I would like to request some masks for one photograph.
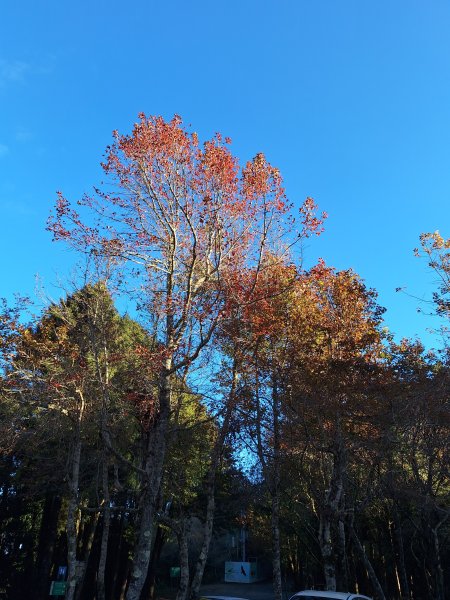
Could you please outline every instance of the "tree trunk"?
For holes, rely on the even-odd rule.
[[[147,453],[145,463],[145,474],[144,488],[140,502],[140,518],[136,544],[133,557],[133,564],[130,582],[126,596],[126,600],[139,600],[146,580],[151,553],[154,524],[157,506],[157,501],[161,484],[166,450],[166,437],[169,419],[171,390],[170,379],[171,359],[166,359],[160,378],[159,393],[159,412],[154,426],[148,438]]]
[[[210,544],[212,538],[215,509],[215,473],[210,472],[208,479],[209,479],[206,492],[207,496],[207,505],[205,518],[205,522],[203,528],[203,535],[202,546],[198,557],[194,574],[190,588],[189,597],[192,600],[196,600],[199,594],[199,590],[201,585],[208,555]]]
[[[105,600],[105,582],[106,564],[109,536],[111,516],[110,503],[107,457],[104,456],[102,467],[102,481],[104,505],[104,509],[102,517],[102,533],[101,540],[100,555],[97,576],[97,596],[98,600]]]
[[[354,528],[353,523],[350,527],[350,532],[352,539],[366,569],[375,592],[376,597],[380,600],[386,600],[383,590],[364,548],[360,541]]]
[[[345,524],[342,518],[339,517],[337,531],[337,541],[336,545],[338,570],[337,579],[337,589],[344,590],[348,589],[348,574],[346,550],[346,539]]]
[[[272,377],[272,412],[273,424],[273,457],[270,489],[271,495],[271,514],[272,546],[273,586],[275,600],[282,600],[281,550],[280,537],[280,454],[280,401],[278,391],[278,379],[275,372]]]
[[[110,553],[113,552],[112,569],[112,580],[110,584],[111,592],[111,597],[115,599],[119,597],[122,586],[122,581],[127,579],[128,567],[128,552],[126,551],[128,546],[124,538],[124,527],[126,518],[124,512],[121,512],[118,524],[117,523],[117,519],[113,519],[110,526],[110,535],[112,538],[111,542]]]
[[[438,531],[440,526],[447,520],[448,514],[432,530],[434,553],[434,559],[436,588],[435,595],[436,600],[445,600],[444,572],[442,566],[440,546]]]
[[[78,521],[78,511],[77,494],[71,481],[70,486],[70,492],[68,508],[67,523],[66,532],[67,530],[67,548],[68,570],[66,600],[74,600],[75,590],[77,582],[77,543]]]
[[[325,581],[327,590],[336,591],[336,555],[332,536],[333,529],[338,530],[340,518],[338,512],[342,512],[343,500],[344,475],[346,467],[346,462],[345,449],[341,438],[340,431],[338,431],[335,441],[333,452],[333,460],[332,473],[329,485],[329,489],[325,491],[325,498],[320,513],[319,536],[319,543],[322,555]]]
[[[393,523],[392,532],[396,556],[397,570],[400,588],[401,600],[409,600],[410,594],[408,579],[406,569],[404,549],[402,528],[399,514],[396,506],[394,504],[393,511],[393,517],[394,521]]]
[[[237,362],[235,359],[233,364],[231,388],[228,398],[228,403],[222,424],[218,433],[212,452],[211,459],[207,475],[206,492],[207,503],[203,533],[202,546],[197,561],[189,592],[189,596],[190,600],[195,600],[198,596],[203,577],[212,537],[215,511],[215,483],[217,470],[222,452],[225,439],[229,431],[229,428],[235,405],[235,397],[238,380],[237,369]]]
[[[272,496],[271,509],[271,522],[272,544],[272,548],[273,556],[272,560],[273,572],[273,587],[275,600],[282,600],[282,586],[281,563],[280,536],[280,528],[279,524],[280,510],[280,503],[279,492],[277,489]]]
[[[85,579],[88,563],[92,548],[95,535],[99,520],[99,512],[96,512],[89,520],[88,524],[86,527],[87,531],[83,533],[83,544],[80,553],[81,559],[78,563],[77,572],[77,583],[75,595],[75,600],[81,600],[85,595]]]
[[[179,549],[180,571],[180,580],[176,600],[186,600],[189,590],[189,560],[188,537],[188,531],[189,529],[186,518],[183,513],[178,520],[170,517],[165,514],[159,514],[158,517],[159,522],[169,527],[175,534],[177,538]]]
[[[81,403],[74,439],[74,444],[72,460],[72,471],[69,477],[69,498],[67,520],[66,530],[67,534],[67,545],[68,573],[66,593],[66,600],[74,600],[76,587],[78,578],[77,565],[77,540],[79,519],[78,496],[80,466],[82,445],[81,441],[80,426],[84,410],[84,402],[81,395]]]
[[[56,540],[58,520],[62,502],[60,496],[55,495],[51,492],[46,492],[42,518],[40,529],[36,563],[36,597],[43,600],[47,599],[50,580],[50,572],[52,564],[53,552]]]
[[[189,560],[188,537],[188,530],[186,520],[183,516],[178,535],[180,566],[180,577],[179,588],[177,593],[176,600],[186,600],[189,590]]]
[[[336,573],[332,541],[331,532],[331,513],[327,510],[322,510],[320,515],[319,534],[319,543],[322,557],[325,582],[325,588],[329,591],[336,591]]]

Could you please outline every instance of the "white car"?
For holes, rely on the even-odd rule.
[[[207,595],[203,595],[202,593],[199,600],[249,600],[246,598],[237,597],[231,596],[227,596]]]
[[[314,590],[306,590],[295,593],[289,600],[371,600],[370,598],[364,595],[347,592],[324,591]]]

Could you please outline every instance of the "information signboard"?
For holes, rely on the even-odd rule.
[[[67,582],[65,581],[52,581],[50,589],[50,595],[53,596],[63,596],[65,595]]]
[[[171,578],[175,578],[180,577],[181,568],[178,566],[174,566],[170,568],[170,576]]]

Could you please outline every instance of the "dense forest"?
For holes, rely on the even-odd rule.
[[[9,599],[48,598],[51,580],[66,579],[66,599],[134,600],[155,598],[176,582],[176,600],[196,600],[202,582],[223,577],[223,557],[231,559],[235,549],[227,543],[219,561],[217,546],[246,530],[248,553],[269,565],[276,600],[281,600],[286,586],[359,591],[381,600],[446,600],[450,583],[450,359],[445,328],[441,350],[428,352],[418,340],[395,341],[384,326],[376,295],[352,269],[339,271],[321,261],[304,269],[299,250],[303,240],[322,233],[325,217],[308,197],[296,215],[285,196],[280,173],[260,153],[241,169],[228,141],[218,134],[202,146],[176,116],[171,121],[141,115],[130,136],[116,133],[102,164],[109,184],[80,200],[76,209],[60,192],[48,226],[54,237],[78,252],[82,262],[79,278],[62,299],[32,317],[26,298],[2,306],[0,323],[1,367],[0,392],[0,590]],[[430,310],[445,321],[450,311],[450,242],[436,233],[422,235],[417,253],[437,275],[438,283]],[[123,315],[118,308],[125,296],[133,310]],[[179,566],[176,578],[170,578],[170,566]]]

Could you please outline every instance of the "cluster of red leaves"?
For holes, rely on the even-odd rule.
[[[96,196],[86,196],[78,203],[93,209],[99,217],[97,226],[87,226],[63,195],[58,193],[55,215],[49,219],[48,228],[54,233],[54,239],[63,239],[82,250],[93,248],[102,255],[127,257],[158,252],[164,253],[176,237],[177,250],[186,261],[192,258],[192,249],[194,244],[196,261],[211,261],[234,262],[250,257],[255,243],[259,247],[262,235],[267,246],[270,242],[269,231],[263,224],[280,222],[291,208],[287,203],[280,173],[260,153],[240,171],[237,158],[232,155],[228,146],[230,140],[217,134],[200,148],[196,134],[191,134],[185,129],[179,116],[167,121],[160,117],[140,115],[130,135],[122,135],[115,131],[113,144],[107,148],[106,158],[102,165],[105,172],[117,186],[117,193],[112,194],[96,189]],[[317,206],[309,197],[301,208],[303,234],[320,233],[325,215],[315,216]],[[286,220],[284,234],[288,234],[290,226]]]
[[[308,197],[300,209],[300,231],[296,233],[290,205],[287,201],[280,172],[260,152],[242,168],[229,148],[230,140],[217,134],[200,146],[196,135],[185,128],[179,115],[168,121],[160,117],[141,114],[130,135],[113,132],[113,142],[107,149],[102,167],[114,187],[108,193],[96,188],[94,196],[86,196],[78,203],[90,210],[96,220],[87,225],[62,194],[58,194],[55,216],[50,218],[48,226],[56,239],[62,239],[81,251],[90,253],[99,260],[123,261],[134,268],[133,275],[141,278],[142,302],[162,326],[161,338],[168,350],[181,356],[181,364],[189,362],[191,356],[198,356],[193,338],[201,345],[208,341],[216,324],[226,319],[229,328],[237,314],[253,337],[274,335],[285,316],[278,300],[297,278],[297,270],[289,265],[289,248],[300,239],[322,232],[325,213],[318,215],[316,203]],[[153,368],[161,368],[161,357],[142,349],[144,359]],[[125,281],[125,270],[118,275]]]
[[[286,314],[286,299],[295,287],[298,281],[299,273],[294,265],[285,265],[275,261],[269,262],[256,274],[251,269],[246,273],[246,277],[241,277],[239,282],[235,282],[234,295],[238,294],[235,303],[240,307],[240,314],[243,321],[247,323],[254,336],[269,336],[274,334],[284,327]]]
[[[263,153],[258,153],[253,160],[248,162],[243,170],[243,191],[246,198],[254,202],[261,198],[270,198],[266,205],[267,210],[275,210],[284,213],[287,209],[286,199],[281,176],[279,170],[268,163]]]
[[[158,409],[158,402],[155,395],[132,391],[126,394],[125,400],[133,407],[133,411],[136,416],[143,431],[149,431],[157,415]]]
[[[323,224],[328,216],[326,212],[322,212],[320,217],[317,215],[318,207],[314,200],[310,197],[307,197],[300,209],[301,220],[303,235],[308,238],[311,235],[320,235],[324,230]]]

